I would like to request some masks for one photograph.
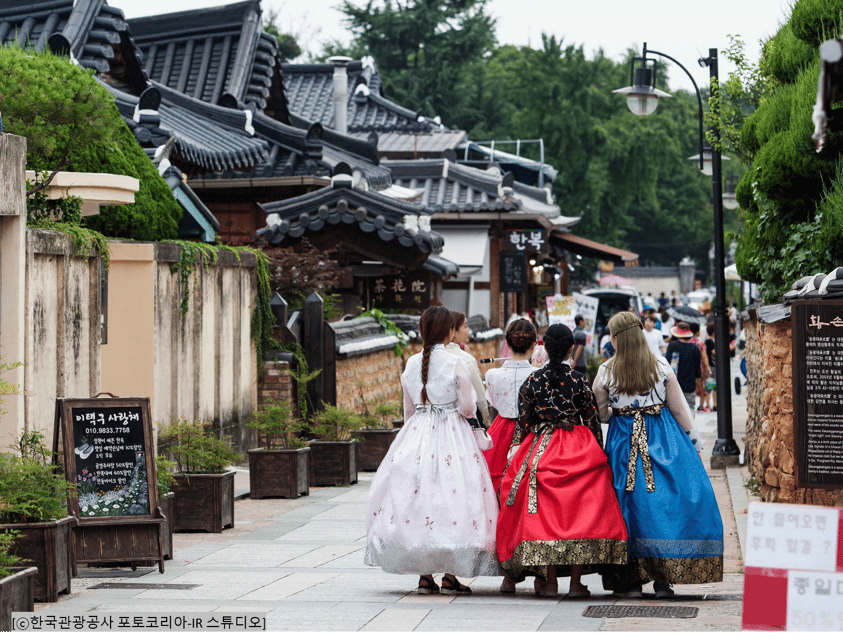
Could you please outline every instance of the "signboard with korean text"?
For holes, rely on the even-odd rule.
[[[430,271],[414,271],[406,274],[372,277],[368,278],[369,298],[372,306],[381,309],[414,309],[425,310],[431,305],[432,280]]]
[[[786,630],[843,631],[843,548],[840,537],[843,510],[833,508],[775,503],[750,502],[747,512],[747,545],[745,557],[742,628],[749,630]]]
[[[584,330],[587,336],[587,344],[586,349],[590,352],[594,353],[594,338],[596,321],[599,303],[599,299],[575,292],[573,296],[577,314],[582,315],[586,323]]]
[[[114,398],[73,398],[57,399],[56,417],[63,441],[64,465],[66,479],[76,485],[77,493],[69,503],[70,513],[80,519],[112,518],[157,515],[157,490],[149,398]]]
[[[795,301],[792,306],[792,352],[795,460],[797,468],[797,481],[799,488],[843,489],[843,301],[818,300],[814,301]]]
[[[526,258],[524,253],[520,253],[516,251],[501,251],[499,265],[500,287],[500,291],[504,293],[517,292],[523,292],[526,288]]]
[[[503,249],[507,251],[513,251],[522,253],[526,252],[528,253],[541,252],[547,241],[547,231],[543,229],[525,229],[521,230],[511,230],[503,234]]]
[[[566,325],[573,330],[574,326],[574,318],[577,312],[573,296],[564,296],[558,294],[554,296],[548,296],[545,298],[548,316],[548,325],[557,324],[561,323]]]

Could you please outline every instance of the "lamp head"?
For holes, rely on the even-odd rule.
[[[671,94],[656,89],[653,85],[653,70],[642,66],[641,68],[634,69],[634,76],[633,85],[625,88],[614,90],[613,93],[618,93],[625,94],[627,98],[627,106],[634,115],[644,116],[652,114],[658,106],[658,97],[670,97]]]

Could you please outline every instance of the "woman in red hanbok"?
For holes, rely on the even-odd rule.
[[[627,531],[612,482],[612,475],[602,445],[602,433],[592,393],[585,377],[573,372],[566,362],[574,345],[572,331],[564,325],[554,324],[545,333],[545,344],[550,363],[528,376],[519,393],[519,415],[512,446],[517,447],[503,476],[499,491],[500,509],[496,538],[498,559],[506,576],[516,583],[527,575],[536,575],[535,594],[554,597],[557,593],[557,565],[570,567],[571,580],[568,598],[585,598],[591,594],[581,581],[583,570],[594,571],[593,565],[625,564],[627,559]]]

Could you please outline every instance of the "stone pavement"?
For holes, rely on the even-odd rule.
[[[740,631],[743,568],[740,539],[745,533],[747,496],[741,469],[708,470],[724,520],[725,582],[707,585],[678,585],[674,601],[619,600],[603,590],[598,575],[582,578],[593,594],[590,600],[537,599],[532,593],[532,580],[522,583],[513,597],[499,594],[500,577],[482,577],[464,580],[475,591],[471,596],[416,595],[417,576],[391,575],[363,564],[366,497],[373,473],[361,473],[359,483],[349,487],[311,488],[311,495],[294,500],[238,500],[235,504],[235,527],[220,534],[180,533],[174,536],[175,559],[166,563],[166,572],[160,575],[157,570],[83,569],[73,583],[73,594],[51,605],[36,605],[37,610],[53,614],[164,612],[265,612],[268,630],[305,631]],[[698,609],[694,618],[632,617],[584,617],[587,607],[613,605],[641,607],[638,613],[654,612],[653,607],[692,607]],[[696,423],[706,441],[708,455],[716,435],[716,414],[699,412]],[[735,396],[733,401],[735,439],[742,450],[745,419],[745,396]],[[237,473],[238,492],[242,496],[248,488],[247,470]],[[102,583],[122,583],[132,588],[91,588]],[[149,588],[153,585],[196,585],[191,588]],[[560,590],[565,593],[568,580],[560,579]]]

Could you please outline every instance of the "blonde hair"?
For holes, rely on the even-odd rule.
[[[643,334],[643,325],[639,317],[630,312],[619,312],[608,321],[608,328],[611,335],[616,338],[616,353],[605,365],[614,389],[621,394],[630,395],[648,394],[661,377],[657,358],[650,349]]]

